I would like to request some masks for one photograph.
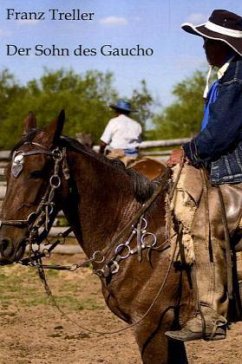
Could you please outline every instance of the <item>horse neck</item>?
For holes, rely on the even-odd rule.
[[[135,211],[137,211],[141,205],[135,200],[131,179],[122,169],[116,168],[101,158],[84,155],[73,152],[69,156],[69,163],[71,177],[73,180],[77,193],[76,197],[78,205],[78,212],[79,224],[81,232],[79,234],[78,239],[83,249],[88,256],[92,255],[94,251],[102,249],[114,239],[118,232],[129,222]]]

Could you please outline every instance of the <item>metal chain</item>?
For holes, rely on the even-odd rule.
[[[107,278],[111,274],[116,274],[119,270],[119,262],[128,258],[132,255],[137,254],[142,258],[142,250],[149,248],[149,249],[153,249],[157,242],[157,238],[155,234],[150,232],[146,230],[148,225],[147,221],[142,214],[140,220],[136,226],[132,226],[132,230],[127,240],[123,243],[119,243],[116,247],[114,251],[114,255],[108,260],[102,268],[94,270],[94,273],[101,277]],[[137,244],[135,248],[132,249],[130,246],[131,241],[133,240],[134,236],[137,236]],[[148,238],[153,240],[148,243]],[[103,261],[106,259],[103,257]]]

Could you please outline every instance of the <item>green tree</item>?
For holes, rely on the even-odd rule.
[[[140,88],[136,89],[134,89],[132,94],[131,97],[131,102],[132,106],[137,112],[136,117],[134,116],[140,123],[141,124],[144,131],[148,128],[147,124],[151,119],[154,115],[152,111],[152,107],[154,102],[154,100],[151,94],[148,90],[147,88],[146,81],[142,79],[141,83]]]
[[[40,79],[30,81],[24,86],[19,86],[14,77],[9,71],[4,70],[0,76],[0,148],[4,149],[12,147],[20,137],[23,126],[23,121],[29,111],[34,112],[38,118],[38,127],[44,127],[53,118],[58,114],[61,109],[65,109],[67,117],[64,130],[64,134],[75,137],[77,133],[90,133],[96,143],[98,141],[108,120],[112,115],[112,111],[108,106],[119,97],[118,93],[113,86],[113,75],[109,72],[104,73],[94,70],[88,71],[83,74],[77,74],[70,70],[69,71],[62,69],[53,72],[46,69]],[[143,80],[140,88],[133,90],[132,99],[134,106],[140,111],[137,115],[139,121],[144,125],[146,121],[151,115],[152,98]]]
[[[18,84],[14,76],[6,69],[5,69],[0,72],[0,121],[1,121],[8,117],[9,109],[9,105],[15,103],[17,99],[19,99],[23,97],[25,93],[25,88],[18,85]]]
[[[58,114],[61,109],[65,109],[67,117],[64,132],[69,135],[75,137],[77,132],[91,133],[94,139],[97,140],[101,133],[105,125],[106,121],[110,116],[110,111],[107,104],[118,95],[112,86],[112,74],[108,73],[104,74],[97,71],[90,71],[82,75],[76,74],[72,71],[61,70],[53,72],[46,70],[43,75],[39,80],[32,80],[24,87],[20,88],[14,81],[14,76],[5,70],[0,85],[0,103],[1,107],[0,144],[0,148],[11,148],[18,139],[21,134],[23,125],[23,121],[29,111],[33,111],[36,115],[38,120],[38,126],[43,127],[54,117]]]
[[[33,106],[31,109],[42,118],[40,125],[45,125],[51,115],[55,115],[61,109],[65,109],[67,117],[64,132],[69,135],[74,137],[77,132],[91,133],[96,141],[101,132],[110,113],[107,104],[116,96],[116,92],[112,86],[112,74],[108,73],[104,74],[97,71],[89,71],[82,75],[76,74],[72,71],[59,70],[55,72],[45,71],[44,75],[37,81],[31,81],[27,86],[30,100],[32,100]]]
[[[154,126],[155,126],[153,134],[154,137],[163,139],[167,138],[190,137],[197,133],[199,129],[203,115],[204,102],[203,99],[203,92],[205,85],[205,74],[200,71],[196,71],[191,77],[184,80],[175,86],[172,93],[175,97],[175,101],[171,105],[167,107],[159,114],[154,117],[153,122]]]
[[[15,129],[6,124],[6,120],[11,120],[13,117],[16,121],[19,115],[18,110],[15,116],[16,109],[16,105],[18,105],[18,101],[24,99],[26,92],[26,88],[19,85],[15,78],[13,74],[11,74],[6,68],[0,72],[0,147],[4,147],[4,139],[6,142],[6,146],[8,146],[11,139],[11,146],[13,143],[13,136],[18,128],[18,124],[15,125]]]

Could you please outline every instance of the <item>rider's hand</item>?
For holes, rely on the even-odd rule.
[[[181,147],[180,149],[175,149],[172,151],[170,156],[167,162],[167,166],[170,167],[172,167],[178,164],[180,164],[184,162],[184,151]]]

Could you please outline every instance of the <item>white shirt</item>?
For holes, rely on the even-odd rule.
[[[228,68],[231,62],[234,57],[230,58],[219,70],[218,68],[217,75],[218,79],[221,79]]]
[[[217,74],[217,78],[220,79],[221,79],[229,66],[234,57],[234,56],[230,58],[222,67],[218,69]],[[209,83],[211,74],[212,72],[213,66],[210,65],[206,80],[206,84],[203,96],[206,100],[210,87]]]
[[[108,123],[100,139],[105,143],[108,144],[111,149],[130,149],[137,148],[141,140],[142,127],[139,123],[125,115],[121,114],[121,115],[111,119]]]

